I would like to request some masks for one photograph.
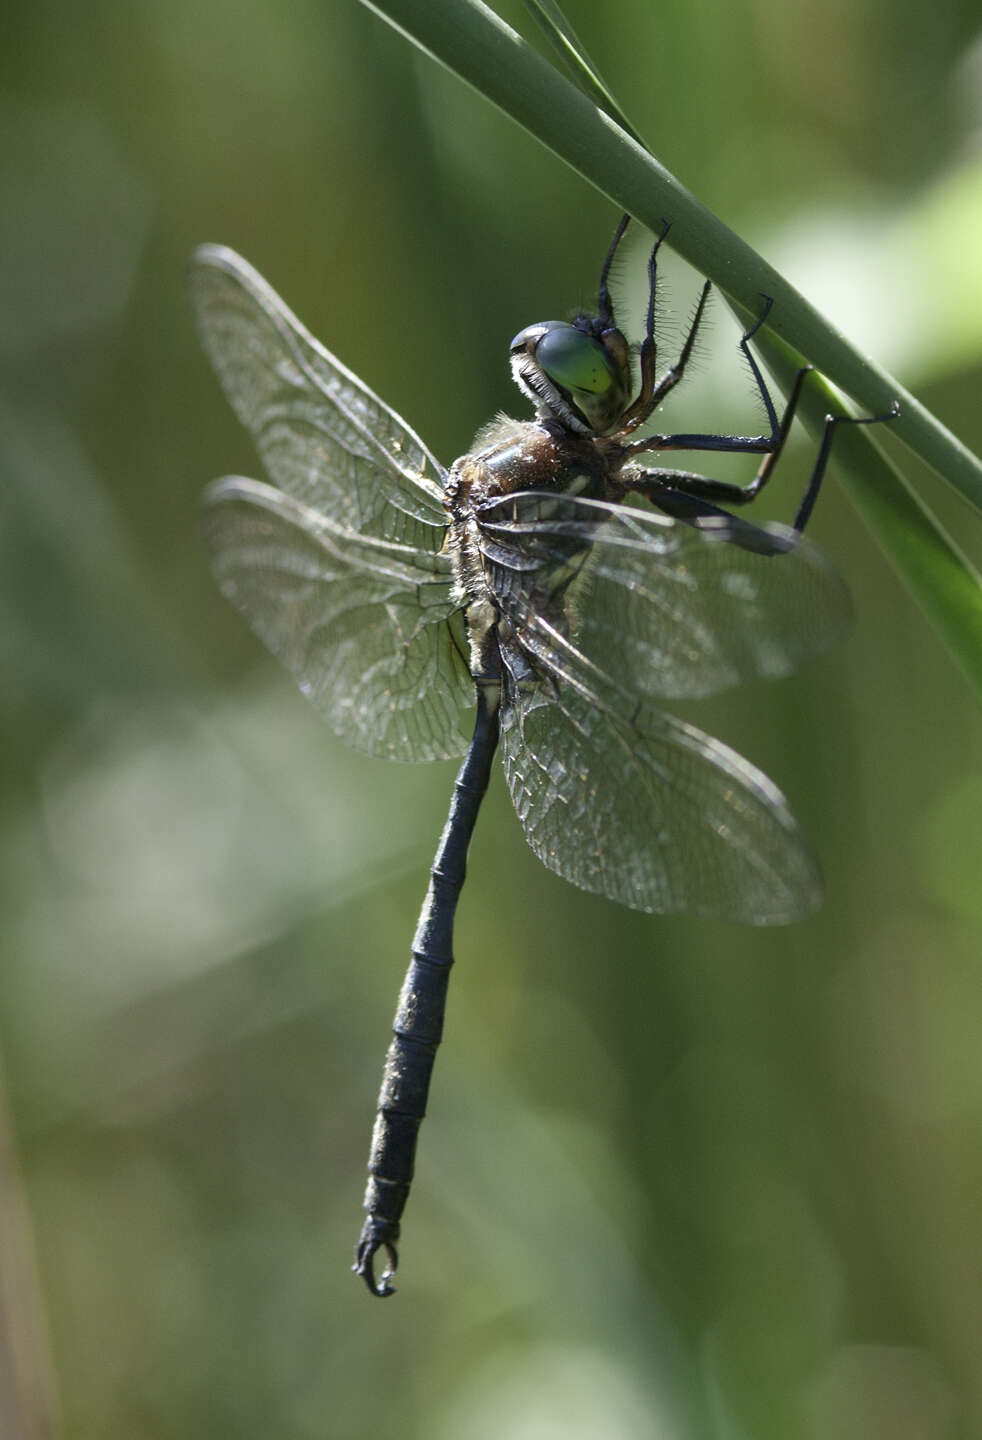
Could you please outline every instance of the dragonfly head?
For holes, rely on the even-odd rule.
[[[589,316],[579,316],[571,323],[553,321],[534,324],[521,331],[511,342],[510,358],[513,377],[521,390],[534,402],[539,412],[553,416],[578,433],[600,435],[614,429],[629,402],[631,379],[627,342],[616,328],[601,329],[599,321]]]

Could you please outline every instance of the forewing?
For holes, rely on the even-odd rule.
[[[527,612],[548,615],[584,655],[644,698],[700,698],[751,678],[784,676],[843,639],[852,620],[847,587],[822,552],[794,532],[782,526],[756,527],[736,517],[721,517],[692,526],[649,511],[542,492],[525,492],[481,506],[479,518],[489,586],[505,611],[521,625]]]
[[[435,552],[442,546],[447,520],[441,504],[443,470],[416,434],[363,383],[314,339],[279,297],[247,262],[226,247],[200,246],[192,259],[189,282],[203,343],[236,414],[252,434],[271,478],[285,491],[348,531]]]
[[[660,913],[690,911],[759,925],[791,922],[810,912],[821,900],[821,880],[813,855],[782,794],[762,772],[719,741],[627,695],[544,622],[523,637],[523,648],[505,652],[507,672],[501,730],[504,768],[513,801],[530,847],[545,864],[574,884],[639,910]]]
[[[441,554],[422,554],[410,547],[353,535],[269,484],[228,477],[212,485],[205,493],[202,526],[219,586],[273,652],[295,675],[303,692],[343,740],[362,751],[398,760],[431,760],[459,755],[467,746],[460,727],[460,711],[474,704],[474,691],[465,662],[452,634],[449,561]]]

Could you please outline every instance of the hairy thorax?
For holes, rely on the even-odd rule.
[[[473,509],[484,502],[522,491],[550,491],[596,499],[619,498],[620,490],[610,472],[609,462],[592,437],[576,435],[554,422],[540,420],[521,422],[501,416],[477,433],[472,451],[455,461],[447,478],[444,500],[450,519],[447,548],[451,555],[461,600],[482,598],[484,594]]]
[[[493,667],[494,634],[498,619],[484,576],[476,510],[482,503],[528,491],[575,495],[590,499],[619,499],[624,491],[617,481],[615,467],[592,436],[573,434],[565,427],[547,419],[522,422],[501,416],[477,433],[472,451],[456,460],[447,477],[444,500],[450,519],[446,547],[453,563],[457,601],[465,608],[472,649],[472,668],[476,674]]]

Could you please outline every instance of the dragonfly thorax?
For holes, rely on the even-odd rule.
[[[606,499],[613,455],[599,450],[590,436],[569,432],[562,424],[551,418],[522,422],[502,415],[478,432],[471,452],[454,462],[446,487],[446,503],[451,512],[462,503],[472,505],[519,491],[544,490]]]
[[[591,436],[571,432],[553,419],[521,422],[502,415],[475,436],[475,450],[455,461],[446,480],[444,503],[450,517],[446,545],[453,564],[456,599],[466,610],[472,652],[471,663],[475,675],[494,668],[493,655],[498,612],[489,595],[486,568],[488,539],[481,534],[481,509],[515,494],[517,505],[532,492],[541,496],[553,494],[581,497],[586,500],[611,500],[617,490],[616,476],[622,456],[602,452]],[[567,545],[558,559],[560,570],[567,564]],[[572,545],[572,552],[583,548],[579,541]]]

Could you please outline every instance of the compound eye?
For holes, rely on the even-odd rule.
[[[571,325],[557,324],[546,331],[535,348],[535,361],[550,379],[564,390],[573,394],[602,396],[607,394],[621,382],[615,360],[597,340]]]

